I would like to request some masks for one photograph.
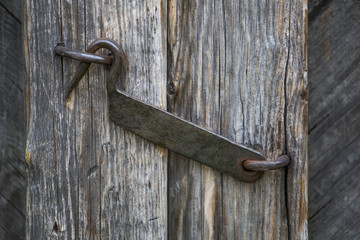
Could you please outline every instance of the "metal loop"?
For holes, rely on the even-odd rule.
[[[66,98],[70,95],[71,91],[76,87],[78,83],[86,73],[92,62],[96,63],[107,64],[111,64],[111,68],[109,74],[107,84],[107,88],[108,94],[116,91],[116,84],[121,74],[125,75],[127,67],[127,60],[125,55],[121,48],[117,43],[110,39],[104,38],[99,38],[91,43],[85,53],[69,49],[59,45],[55,47],[55,53],[59,55],[69,57],[78,60],[82,61],[79,65],[77,70],[73,78],[65,88],[65,94]],[[112,53],[113,57],[109,57],[93,54],[98,50],[102,48],[106,48]]]
[[[94,63],[111,65],[113,60],[113,56],[106,56],[89,53],[70,49],[65,47],[61,45],[57,45],[55,48],[55,52],[56,54],[61,56],[70,58],[84,62],[90,63]]]
[[[266,161],[252,160],[248,160],[244,161],[244,168],[248,170],[258,171],[262,171],[275,170],[284,167],[288,165],[290,161],[290,158],[286,155],[282,155],[282,156],[278,158],[271,161]]]

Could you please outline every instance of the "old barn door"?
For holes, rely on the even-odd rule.
[[[307,105],[306,26],[307,4],[305,0],[235,1],[149,1],[27,0],[25,6],[25,53],[27,73],[27,136],[26,157],[28,186],[27,191],[27,237],[31,239],[57,238],[62,239],[307,239]],[[110,73],[107,66],[94,64],[66,100],[64,89],[74,74],[78,65],[76,61],[54,55],[54,48],[59,41],[70,48],[84,51],[91,42],[99,37],[107,37],[119,43],[126,54],[129,63],[127,77],[119,80],[126,92],[140,99],[262,153],[269,160],[285,154],[291,157],[291,163],[287,168],[266,172],[255,182],[245,183],[158,146],[121,128],[109,120],[108,99],[105,82]],[[109,52],[99,51],[105,55]]]

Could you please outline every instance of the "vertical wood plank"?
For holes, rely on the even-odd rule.
[[[195,1],[170,1],[168,8],[168,19],[169,23],[168,40],[169,71],[168,76],[169,109],[179,115],[229,138],[261,151],[270,160],[290,151],[294,162],[288,174],[284,169],[267,172],[256,183],[243,183],[200,165],[171,153],[169,160],[169,230],[175,238],[238,239],[307,239],[306,210],[306,187],[290,189],[289,184],[301,183],[305,187],[307,154],[306,122],[304,118],[307,101],[296,94],[307,86],[306,78],[301,78],[305,68],[305,35],[304,20],[306,5],[303,1],[259,1],[255,2],[217,1],[202,3]],[[300,112],[293,116],[293,108]],[[295,197],[302,195],[301,200]],[[289,123],[290,115],[293,122]]]
[[[92,159],[91,150],[94,146],[91,145],[91,108],[89,90],[89,81],[86,75],[74,91],[71,96],[66,102],[65,116],[66,120],[66,154],[62,162],[63,166],[61,173],[60,190],[60,214],[59,221],[60,237],[67,239],[89,239],[95,235],[90,229],[90,224],[97,215],[91,214],[90,209],[91,200],[90,193],[90,183],[89,171]],[[82,50],[86,50],[85,31],[85,25],[86,21],[85,16],[85,1],[66,1],[62,0],[60,4],[61,8],[60,12],[61,26],[61,39],[59,39],[67,48]],[[79,62],[66,58],[62,58],[63,87],[72,79]]]
[[[84,115],[88,120],[87,125],[83,126],[81,149],[84,157],[80,161],[84,163],[83,171],[84,183],[82,192],[85,192],[83,201],[87,201],[87,208],[81,210],[85,221],[87,218],[86,229],[86,237],[92,239],[101,239],[101,191],[100,183],[101,179],[101,161],[102,156],[101,149],[104,142],[104,125],[109,125],[109,118],[105,118],[104,114],[107,109],[107,97],[105,89],[106,78],[104,66],[94,64],[91,69],[87,74],[87,81],[84,92],[79,94],[85,94],[88,108],[88,112]],[[85,34],[85,45],[87,46],[96,39],[103,36],[103,29],[101,17],[102,13],[101,2],[95,1],[84,0],[84,8],[85,22],[84,26]]]
[[[308,239],[308,94],[308,78],[307,73],[308,69],[307,62],[307,14],[307,0],[293,0],[290,6],[290,22],[289,45],[289,53],[285,86],[286,94],[286,145],[287,153],[290,157],[293,160],[287,169],[287,183],[286,187],[289,234],[290,239]]]
[[[183,118],[191,121],[201,126],[216,132],[220,133],[219,116],[219,79],[221,75],[219,65],[220,59],[218,47],[222,38],[219,11],[215,2],[188,1],[170,1],[168,7],[168,59],[168,110]],[[221,214],[221,174],[192,160],[174,153],[169,153],[169,235],[170,239],[209,239],[220,238],[220,226],[219,222]]]
[[[129,71],[126,79],[118,79],[125,82],[126,91],[161,108],[166,108],[166,1],[125,1],[121,2],[105,1],[98,2],[83,0],[61,1],[55,4],[50,1],[37,2],[28,0],[26,4],[28,9],[26,23],[28,34],[25,44],[27,49],[27,67],[29,78],[29,99],[30,107],[28,135],[28,177],[31,189],[28,194],[28,238],[101,239],[165,239],[167,235],[167,154],[166,150],[121,129],[109,120],[107,92],[105,86],[108,67],[94,64],[65,102],[63,86],[72,78],[77,66],[77,61],[53,56],[53,49],[60,40],[69,48],[84,50],[95,38],[108,37],[118,42],[128,54]],[[45,140],[47,148],[38,148]],[[108,54],[107,50],[98,53]]]
[[[286,65],[288,55],[289,5],[284,1],[232,2],[226,0],[224,10],[226,31],[225,62],[225,75],[222,84],[224,91],[222,96],[222,115],[223,135],[261,151],[267,159],[277,158],[285,152],[285,129],[284,125],[285,97],[284,89]],[[223,181],[223,192],[225,196],[223,206],[223,233],[225,238],[246,239],[286,239],[288,234],[287,229],[285,190],[285,170],[281,169],[273,171],[265,172],[261,178],[253,183],[240,183],[225,175]]]
[[[27,224],[26,228],[27,234],[27,239],[40,239],[57,238],[59,231],[59,164],[62,160],[64,155],[64,150],[63,139],[66,132],[64,119],[65,105],[62,97],[62,82],[61,59],[54,57],[53,50],[56,43],[61,37],[59,10],[60,12],[60,7],[58,2],[44,1],[30,1],[25,1],[25,17],[24,21],[25,43],[25,56],[27,79],[27,134],[26,153],[27,175]]]
[[[103,234],[111,239],[167,239],[167,150],[157,146],[152,143],[122,129],[110,122],[110,124],[103,124],[101,162],[101,230]],[[127,55],[129,67],[126,79],[120,79],[126,92],[160,108],[166,109],[166,1],[154,0],[150,1],[103,1],[101,6],[102,12],[101,16],[102,22],[103,35],[119,42]],[[103,103],[107,103],[105,87],[101,93]],[[102,118],[109,119],[108,111],[102,111],[106,114]],[[103,123],[108,123],[105,119]]]

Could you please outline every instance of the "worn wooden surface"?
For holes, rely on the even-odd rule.
[[[23,17],[23,1],[21,0],[15,0],[17,1],[11,0],[1,0],[0,2],[1,8],[2,6],[5,10],[6,8],[7,13],[11,15],[18,23],[22,23]],[[22,39],[20,34],[18,38],[20,40]],[[5,34],[4,36],[6,36]]]
[[[26,185],[24,155],[25,143],[25,72],[23,60],[22,23],[22,1],[2,1],[0,3],[0,64],[0,239],[23,239],[25,236],[25,199]]]
[[[309,234],[312,239],[358,239],[360,235],[360,207],[359,203],[360,193],[360,180],[359,176],[360,160],[360,86],[359,78],[360,72],[359,64],[360,60],[360,2],[355,0],[343,1],[338,0],[328,1],[309,1],[309,77],[310,81],[309,126]]]
[[[169,94],[168,109],[178,115],[227,137],[263,152],[266,157],[275,158],[286,152],[293,160],[287,173],[281,170],[265,173],[261,179],[254,183],[245,183],[239,182],[230,177],[172,153],[169,154],[169,234],[178,239],[307,239],[307,88],[305,36],[307,3],[303,1],[240,2],[236,1],[214,1],[203,3],[195,1],[170,1],[168,5],[168,63],[169,71],[168,78]]]
[[[166,105],[166,4],[162,1],[142,2],[138,1],[117,3],[112,1],[97,2],[89,1],[26,1],[26,60],[29,77],[29,103],[27,149],[28,190],[27,199],[27,236],[34,239],[55,237],[73,239],[96,239],[100,238],[115,239],[164,239],[167,235],[167,196],[166,192],[167,180],[166,150],[124,131],[109,121],[105,85],[107,68],[103,66],[92,66],[88,75],[71,95],[69,100],[65,103],[63,86],[72,76],[78,64],[74,61],[54,56],[53,49],[57,42],[63,41],[67,47],[82,50],[98,37],[109,37],[120,43],[128,55],[129,67],[128,77],[120,80],[126,82],[126,91],[164,109]]]
[[[306,19],[306,2],[302,0],[245,2],[231,1],[215,1],[203,3],[199,1],[118,1],[37,1],[27,0],[25,5],[26,11],[25,27],[27,34],[25,41],[28,82],[28,97],[27,176],[29,183],[27,195],[27,237],[32,238],[83,238],[163,239],[307,239],[307,87],[305,33]],[[53,56],[53,48],[60,40],[68,47],[82,50],[97,37],[110,37],[121,44],[128,56],[129,70],[126,79],[122,79],[125,91],[145,101],[167,109],[175,114],[262,152],[268,158],[275,158],[286,152],[293,159],[289,168],[266,173],[256,183],[244,183],[161,148],[121,129],[109,121],[105,86],[107,67],[94,65],[66,102],[64,98],[64,87],[76,69],[74,61]]]

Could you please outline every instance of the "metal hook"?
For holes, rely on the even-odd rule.
[[[65,57],[71,58],[80,61],[90,63],[106,64],[111,65],[113,60],[113,56],[106,56],[94,54],[93,53],[83,52],[67,48],[61,43],[59,43],[55,48],[55,53],[60,56]]]
[[[86,73],[92,62],[96,63],[105,64],[111,64],[110,74],[108,78],[107,84],[107,88],[108,94],[115,92],[116,88],[116,83],[120,75],[126,73],[127,64],[127,60],[124,53],[121,48],[117,43],[110,39],[104,38],[99,38],[91,43],[86,52],[86,53],[69,49],[61,45],[55,46],[55,53],[59,55],[69,57],[78,60],[82,61],[79,65],[77,70],[73,78],[69,84],[65,88],[65,94],[66,98],[68,98],[72,90],[76,87],[78,83]],[[109,50],[112,54],[112,56],[106,56],[96,55],[95,52],[101,48],[105,48]]]
[[[248,170],[259,171],[263,171],[274,170],[287,166],[290,162],[290,158],[286,155],[282,155],[282,156],[271,161],[267,161],[251,160],[245,160],[244,163],[244,168],[246,168]]]
[[[56,46],[55,51],[58,55],[69,57],[81,61],[73,79],[66,87],[66,96],[67,98],[87,71],[92,62],[104,64],[111,64],[111,67],[107,83],[107,88],[109,99],[109,107],[110,119],[119,126],[155,143],[204,164],[226,173],[242,181],[254,181],[265,171],[278,169],[287,166],[291,160],[286,154],[272,161],[266,161],[262,154],[223,137],[161,109],[155,107],[130,96],[124,92],[116,89],[116,83],[121,75],[126,73],[127,61],[125,55],[117,43],[109,39],[101,38],[92,42],[85,53],[68,49],[60,45]],[[101,48],[105,48],[111,51],[114,56],[101,56],[94,53]]]

